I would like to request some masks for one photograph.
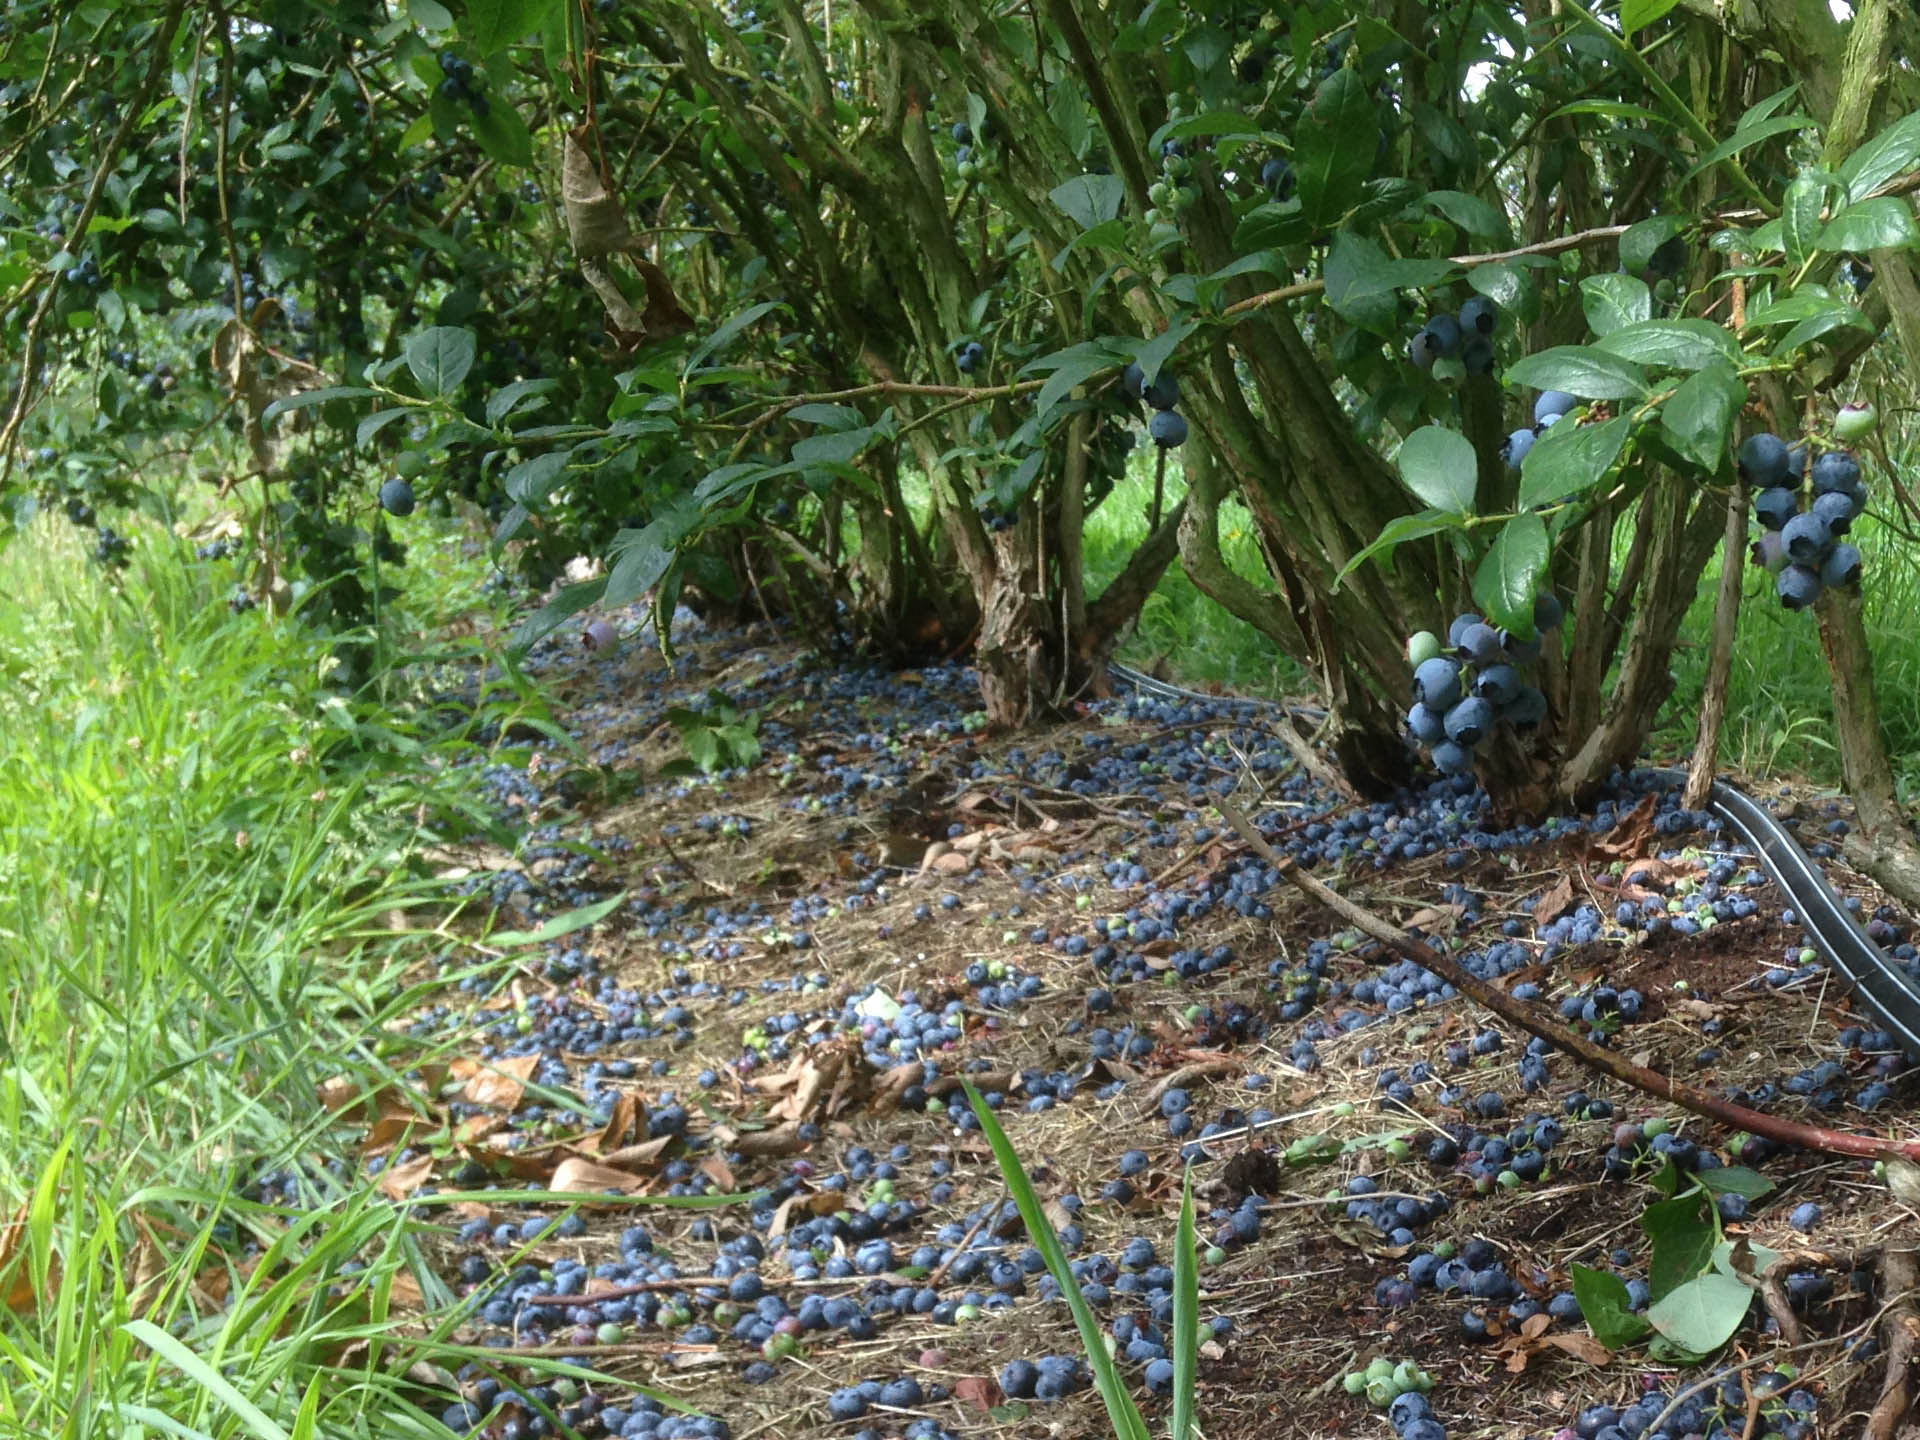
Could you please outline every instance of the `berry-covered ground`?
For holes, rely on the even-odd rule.
[[[1137,696],[1085,703],[1070,723],[1004,740],[973,733],[977,688],[961,666],[892,673],[810,656],[776,630],[684,631],[671,666],[628,614],[612,645],[566,633],[531,657],[587,761],[534,732],[503,739],[486,779],[518,852],[475,838],[437,852],[478,903],[451,920],[475,941],[441,957],[438,1001],[413,1018],[410,1097],[335,1096],[380,1107],[359,1160],[393,1196],[455,1190],[433,1253],[464,1310],[457,1336],[486,1352],[443,1398],[449,1425],[486,1436],[1091,1436],[1110,1432],[1061,1305],[959,1088],[969,1078],[998,1110],[1156,1429],[1165,1423],[1173,1245],[1183,1159],[1193,1162],[1203,1250],[1199,1415],[1211,1440],[1341,1435],[1659,1437],[1861,1435],[1880,1381],[1881,1245],[1920,1223],[1866,1167],[1779,1153],[1648,1101],[1489,1019],[1433,976],[1333,928],[1209,809],[1229,795],[1273,842],[1358,901],[1448,947],[1470,968],[1641,1060],[1774,1113],[1911,1135],[1917,1107],[1904,1062],[1820,967],[1752,861],[1645,777],[1626,776],[1594,814],[1518,831],[1493,831],[1469,779],[1366,805],[1309,784],[1277,734],[1283,712],[1225,701]],[[1668,1160],[1690,1174],[1738,1161],[1776,1184],[1764,1198],[1718,1200],[1727,1238],[1781,1254],[1734,1343],[1705,1368],[1665,1362],[1643,1342],[1611,1355],[1592,1339],[1571,1288],[1575,1263],[1617,1273],[1637,1309],[1648,1302],[1647,1182]],[[669,708],[712,703],[759,713],[760,762],[710,779],[691,772]],[[1766,791],[1828,863],[1845,814],[1818,795]],[[1834,867],[1882,942],[1910,966],[1909,920]],[[561,1356],[621,1377],[620,1387],[525,1371],[515,1360]],[[579,1193],[577,1208],[490,1201],[474,1192],[553,1184]],[[603,921],[542,942],[539,926],[617,896]],[[291,1199],[299,1179],[278,1173],[261,1193]]]

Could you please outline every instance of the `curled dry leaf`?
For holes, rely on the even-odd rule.
[[[583,276],[599,295],[607,312],[608,329],[623,352],[630,352],[651,335],[665,339],[691,329],[695,321],[682,307],[665,272],[641,256],[642,242],[632,231],[617,196],[612,193],[597,153],[591,126],[583,126],[567,133],[563,151],[562,192],[569,233]],[[645,288],[644,313],[633,305],[616,276],[601,263],[615,254],[625,256],[639,274]]]
[[[582,1157],[575,1156],[562,1161],[555,1169],[549,1183],[549,1188],[558,1192],[589,1194],[617,1191],[629,1194],[645,1189],[649,1182],[643,1178]]]
[[[526,1082],[538,1067],[539,1055],[528,1055],[486,1062],[465,1059],[454,1062],[450,1069],[453,1078],[466,1080],[461,1098],[470,1103],[510,1113],[517,1108],[524,1095]]]
[[[377,1187],[391,1199],[400,1200],[407,1198],[431,1177],[435,1158],[429,1153],[400,1164],[387,1167],[380,1175]]]

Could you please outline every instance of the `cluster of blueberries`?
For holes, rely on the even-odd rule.
[[[1192,182],[1191,165],[1184,143],[1177,139],[1167,139],[1161,146],[1162,175],[1150,184],[1148,194],[1151,205],[1146,217],[1150,224],[1172,215],[1186,214],[1198,200],[1198,192]]]
[[[1507,464],[1514,469],[1519,469],[1539,437],[1573,411],[1579,403],[1577,397],[1562,391],[1544,391],[1537,397],[1534,406],[1534,423],[1532,427],[1522,427],[1511,432],[1503,447],[1503,454]]]
[[[1163,450],[1179,446],[1188,438],[1188,423],[1178,411],[1180,389],[1176,377],[1164,368],[1157,373],[1151,383],[1147,383],[1143,369],[1136,361],[1124,368],[1121,387],[1134,399],[1143,401],[1153,412],[1149,420],[1148,433],[1154,444]]]
[[[474,67],[471,62],[450,48],[439,50],[438,61],[444,78],[438,90],[441,96],[451,102],[467,101],[477,118],[486,118],[490,109],[489,101],[476,81]]]
[[[954,156],[955,172],[964,182],[990,173],[993,162],[982,135],[977,142],[972,126],[966,121],[958,121],[952,125],[950,133],[957,146]]]
[[[1813,604],[1824,588],[1847,588],[1859,583],[1863,559],[1857,546],[1840,540],[1866,508],[1866,489],[1857,457],[1844,449],[1825,450],[1810,461],[1806,445],[1791,445],[1769,432],[1752,435],[1739,448],[1739,477],[1755,492],[1751,507],[1764,532],[1753,546],[1753,559],[1776,577],[1775,590],[1784,608],[1798,611]],[[1803,510],[1803,489],[1811,481],[1812,502]]]
[[[1445,647],[1431,631],[1418,631],[1408,640],[1408,658],[1413,665],[1415,702],[1407,714],[1407,727],[1417,742],[1429,747],[1436,768],[1445,776],[1465,776],[1473,771],[1474,751],[1503,721],[1523,731],[1538,726],[1547,716],[1545,695],[1526,681],[1522,668],[1538,659],[1542,648],[1541,637],[1557,629],[1565,615],[1559,599],[1549,592],[1536,597],[1533,620],[1536,636],[1524,639],[1470,611],[1453,618]]]
[[[1495,363],[1493,336],[1499,321],[1499,307],[1487,297],[1476,295],[1467,300],[1456,315],[1434,313],[1409,344],[1408,359],[1418,370],[1433,371],[1438,361],[1457,359],[1466,374],[1480,376],[1492,375]]]

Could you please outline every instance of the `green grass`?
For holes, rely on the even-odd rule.
[[[1746,572],[1739,628],[1730,675],[1728,712],[1720,750],[1721,765],[1751,776],[1799,775],[1823,784],[1840,783],[1840,758],[1833,734],[1831,685],[1815,615],[1783,611],[1774,596],[1773,577],[1751,566]],[[1869,518],[1857,525],[1853,537],[1865,556],[1863,595],[1869,640],[1875,659],[1876,695],[1903,792],[1920,785],[1920,558],[1895,532]],[[1716,555],[1688,615],[1673,668],[1677,684],[1654,744],[1674,754],[1691,748],[1704,687],[1720,561]]]
[[[8,984],[0,1012],[0,1219],[25,1216],[1,1249],[0,1304],[0,1436],[440,1436],[380,1341],[397,1284],[434,1302],[450,1298],[420,1257],[421,1218],[310,1166],[304,1207],[285,1213],[244,1198],[251,1174],[327,1153],[337,1130],[315,1087],[337,1074],[369,1092],[392,1078],[398,1058],[380,1028],[418,1000],[408,969],[434,949],[434,933],[395,933],[388,918],[445,900],[432,882],[409,876],[416,804],[437,802],[455,782],[421,750],[403,762],[428,776],[420,786],[359,728],[353,706],[326,687],[327,647],[296,623],[226,609],[227,584],[164,532],[145,528],[121,586],[105,585],[70,527],[40,523],[0,555],[0,959]]]
[[[1237,693],[1275,698],[1299,691],[1305,672],[1255,628],[1236,618],[1198,590],[1177,559],[1166,572],[1118,654],[1121,660],[1144,670],[1165,661],[1175,679],[1188,684],[1217,685]],[[1146,538],[1154,488],[1154,452],[1144,448],[1134,451],[1126,473],[1086,523],[1083,546],[1089,594],[1094,595],[1122,569],[1132,552]],[[1235,499],[1223,501],[1218,515],[1222,556],[1235,572],[1269,590],[1271,586],[1247,510]],[[1178,461],[1169,460],[1163,504],[1170,507],[1185,493]]]

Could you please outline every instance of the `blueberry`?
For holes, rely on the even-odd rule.
[[[1822,589],[1822,580],[1819,572],[1805,565],[1791,564],[1781,572],[1776,581],[1776,592],[1783,607],[1789,610],[1801,610],[1813,604]]]
[[[1814,565],[1825,555],[1832,542],[1832,533],[1827,523],[1814,514],[1801,514],[1790,519],[1782,529],[1782,543],[1790,560],[1797,564]]]
[[[388,513],[398,517],[406,517],[414,512],[416,501],[412,486],[405,478],[392,477],[383,484],[379,493],[379,502]]]
[[[1819,577],[1822,584],[1834,588],[1845,588],[1857,584],[1861,577],[1862,569],[1862,556],[1858,548],[1850,543],[1843,543],[1833,546],[1822,562]]]
[[[1148,434],[1155,444],[1162,449],[1174,448],[1184,443],[1188,436],[1188,423],[1175,409],[1156,410],[1148,426]]]
[[[1742,445],[1738,453],[1738,469],[1741,476],[1749,485],[1759,488],[1778,486],[1788,478],[1791,463],[1787,445],[1779,437],[1763,432],[1749,437]]]
[[[1805,1232],[1810,1231],[1816,1227],[1822,1218],[1823,1210],[1819,1204],[1809,1201],[1797,1206],[1789,1215],[1789,1223],[1793,1228]]]
[[[1754,499],[1753,506],[1755,516],[1768,531],[1780,531],[1798,512],[1799,504],[1797,491],[1782,487],[1763,489]]]
[[[1557,418],[1573,410],[1579,404],[1577,397],[1565,392],[1547,391],[1537,397],[1533,412],[1536,425],[1540,425],[1550,417]]]

